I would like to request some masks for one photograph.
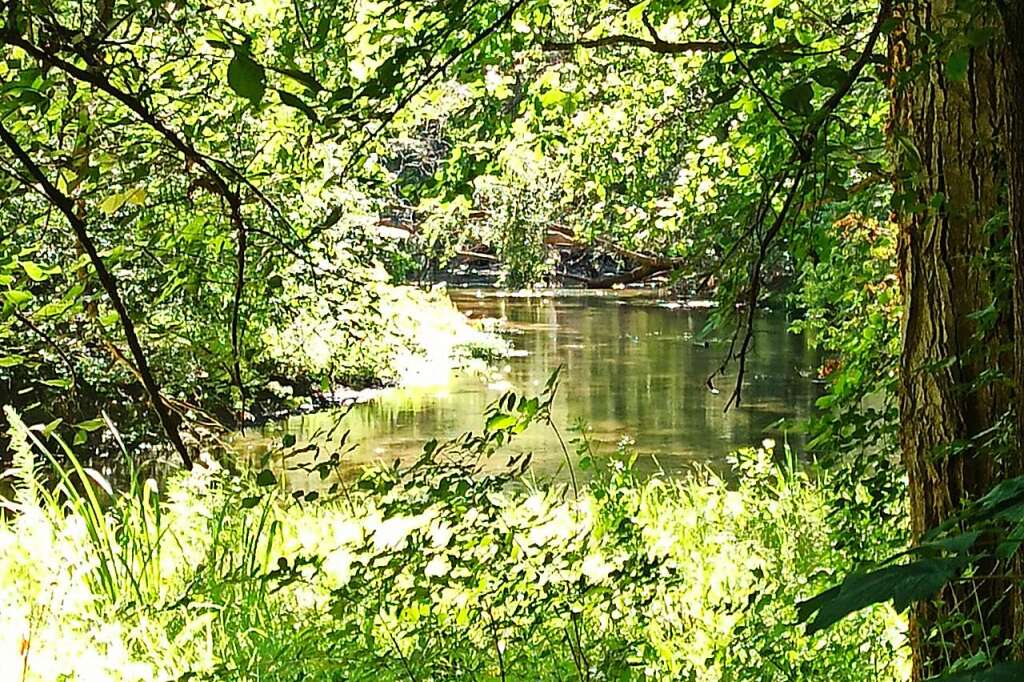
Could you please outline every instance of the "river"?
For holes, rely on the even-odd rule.
[[[717,394],[704,385],[727,350],[728,338],[710,338],[707,344],[697,340],[710,314],[705,306],[689,306],[640,291],[566,291],[519,295],[488,289],[462,289],[449,292],[457,308],[472,318],[501,318],[516,352],[487,377],[474,372],[455,376],[448,385],[388,390],[349,412],[333,436],[349,431],[348,443],[355,445],[344,466],[353,471],[377,460],[412,460],[432,437],[441,440],[481,429],[483,410],[506,390],[528,395],[539,393],[553,369],[563,366],[561,385],[553,412],[564,437],[571,438],[569,426],[581,419],[589,426],[589,436],[599,457],[613,455],[618,443],[630,439],[639,453],[638,468],[676,473],[694,461],[721,463],[731,450],[757,444],[770,435],[779,441],[786,435],[768,427],[782,418],[798,419],[809,415],[822,389],[807,377],[817,365],[816,356],[801,337],[787,333],[785,316],[769,313],[759,315],[741,408],[724,411],[735,372],[717,379]],[[300,443],[320,438],[339,422],[338,410],[293,416],[242,434],[235,446],[255,456],[288,432]],[[564,475],[564,457],[553,431],[536,426],[505,449],[510,453],[533,452],[533,470],[541,475]],[[292,480],[292,484],[302,488],[310,481]]]

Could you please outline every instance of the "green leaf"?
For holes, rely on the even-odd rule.
[[[1024,537],[1024,521],[1021,521],[1012,527],[1007,536],[1010,539],[1000,542],[996,549],[996,556],[1002,559],[1007,559],[1017,552],[1022,543],[1020,538]]]
[[[20,261],[21,266],[31,280],[38,282],[46,280],[48,276],[37,264],[31,261]]]
[[[323,85],[311,74],[294,69],[285,68],[276,71],[288,77],[312,91],[317,92],[324,90]]]
[[[144,204],[147,194],[145,187],[136,187],[126,190],[123,194],[123,196],[125,203],[129,203],[136,206],[140,206]]]
[[[969,50],[963,49],[952,53],[946,63],[946,74],[949,79],[955,81],[962,81],[966,79],[970,58]]]
[[[979,531],[971,531],[932,542],[929,546],[936,547],[954,553],[961,553],[965,552],[972,547],[981,534]]]
[[[281,102],[290,107],[297,109],[307,116],[312,122],[319,123],[319,117],[315,111],[299,97],[293,94],[283,90],[277,90]]]
[[[240,505],[242,509],[251,509],[255,507],[262,498],[258,496],[249,496],[242,499],[241,505]]]
[[[635,4],[626,14],[627,20],[631,22],[640,22],[647,9],[650,4],[651,0],[643,0],[645,1]]]
[[[24,290],[9,290],[2,293],[4,297],[10,304],[17,306],[27,302],[33,298],[33,294],[31,292]]]
[[[843,69],[835,65],[827,65],[813,70],[810,75],[813,80],[824,87],[833,89],[837,89],[845,83],[848,76],[847,72]]]
[[[547,108],[551,108],[566,99],[567,95],[565,92],[557,88],[552,88],[539,95],[538,99],[542,107]]]
[[[266,75],[263,66],[254,61],[246,51],[236,48],[234,56],[229,64],[227,74],[229,86],[237,95],[250,101],[253,105],[257,105],[262,101],[266,87]]]
[[[941,676],[934,678],[934,682],[1016,682],[1024,678],[1024,663],[1016,662],[1005,662],[983,671],[975,671]]]
[[[89,420],[83,421],[75,424],[75,427],[86,432],[92,432],[101,428],[105,425],[105,421],[101,417]]]
[[[43,437],[50,437],[56,429],[62,422],[62,418],[58,417],[47,424],[43,427],[42,431]]]
[[[282,441],[284,447],[291,447],[295,445],[296,441],[296,436],[290,433],[283,436]]]
[[[277,481],[275,474],[271,471],[266,469],[259,472],[256,479],[256,484],[261,487],[267,487],[275,485]]]
[[[489,432],[504,430],[512,426],[517,422],[517,418],[515,416],[503,413],[496,413],[488,418],[484,429]]]
[[[107,215],[111,215],[117,212],[122,207],[125,202],[125,196],[121,193],[115,193],[104,200],[99,206],[100,210]]]
[[[872,572],[847,576],[843,583],[798,605],[798,619],[805,622],[813,615],[815,616],[806,629],[809,635],[827,628],[846,616],[876,603],[892,601],[896,611],[903,611],[912,603],[932,596],[955,575],[961,564],[957,559],[924,559],[908,564],[887,567]]]
[[[327,37],[331,27],[331,14],[325,11],[321,16],[316,27],[316,45],[319,46],[323,45]]]
[[[781,103],[788,109],[803,115],[810,115],[813,111],[812,101],[813,97],[813,89],[809,82],[804,81],[783,92],[780,98]]]
[[[25,358],[19,355],[9,355],[5,356],[0,356],[0,368],[6,368],[20,365],[24,362]]]
[[[540,404],[538,398],[534,397],[525,401],[520,410],[525,417],[531,418],[537,414]]]

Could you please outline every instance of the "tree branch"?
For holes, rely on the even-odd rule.
[[[134,326],[119,292],[117,283],[100,256],[88,232],[85,222],[75,212],[72,200],[53,185],[40,168],[28,155],[0,121],[0,138],[22,164],[31,177],[41,185],[48,198],[66,217],[83,249],[87,254],[119,318],[129,347],[153,407],[168,438],[180,456],[186,469],[193,469],[192,459],[178,432],[178,422],[166,406],[159,386],[152,374]]]
[[[738,351],[735,350],[735,339],[718,373],[723,373],[730,360],[735,358],[739,363],[734,390],[724,409],[740,404],[747,357],[753,336],[753,325],[761,286],[763,266],[772,243],[781,230],[790,214],[804,177],[810,165],[817,139],[822,127],[851,89],[870,59],[881,33],[882,26],[891,14],[892,0],[882,0],[874,26],[858,59],[851,67],[844,81],[821,107],[809,117],[798,140],[794,141],[794,150],[789,162],[798,164],[792,175],[793,184],[773,223],[760,241],[757,256],[752,266],[747,312],[743,340]],[[785,182],[786,172],[781,182]]]
[[[695,40],[677,43],[658,40],[650,40],[630,35],[621,35],[617,34],[593,39],[578,39],[564,42],[556,41],[548,41],[541,43],[541,50],[551,52],[570,51],[578,47],[592,49],[605,47],[626,46],[641,48],[654,53],[674,55],[698,52],[717,53],[724,52],[734,49],[728,42],[709,40]],[[765,48],[754,44],[745,43],[742,48],[754,50]]]
[[[229,184],[213,167],[208,159],[162,121],[135,96],[115,86],[100,71],[83,69],[55,55],[40,48],[14,32],[12,27],[3,37],[6,43],[20,48],[41,62],[64,72],[76,80],[87,83],[106,93],[124,105],[163,137],[189,161],[199,166],[210,181],[209,189],[223,197],[228,202],[230,219],[236,231],[236,288],[233,300],[231,325],[232,347],[235,371],[233,376],[240,394],[244,413],[245,389],[241,382],[239,326],[240,310],[244,280],[247,238],[246,226],[241,213],[242,200],[240,194],[231,188]]]

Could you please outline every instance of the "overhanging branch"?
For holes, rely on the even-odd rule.
[[[16,139],[0,121],[0,139],[21,163],[32,178],[41,186],[49,201],[63,213],[72,227],[78,241],[88,256],[117,314],[143,384],[166,435],[181,458],[185,469],[191,469],[193,465],[191,457],[178,432],[178,422],[166,406],[159,386],[151,372],[132,320],[120,295],[116,280],[107,268],[89,234],[84,220],[75,213],[72,200],[54,185],[18,143]]]
[[[541,50],[551,52],[570,51],[578,47],[591,49],[607,47],[625,46],[641,48],[655,53],[662,54],[676,55],[697,52],[705,52],[710,53],[725,52],[734,48],[724,41],[704,40],[697,40],[681,42],[671,42],[650,40],[630,35],[611,35],[592,39],[578,39],[570,41],[548,41],[541,43]],[[764,46],[759,46],[752,44],[744,44],[744,49],[764,49]]]
[[[809,117],[798,139],[794,140],[794,148],[789,162],[791,170],[784,171],[779,187],[789,179],[793,180],[784,202],[771,225],[759,242],[757,255],[751,269],[750,286],[745,321],[742,326],[744,333],[738,352],[735,347],[740,325],[736,331],[729,352],[716,374],[723,373],[731,359],[738,360],[738,370],[734,389],[725,409],[740,404],[747,357],[753,337],[753,328],[765,261],[773,242],[781,231],[792,212],[794,204],[803,204],[797,200],[799,191],[812,160],[814,149],[823,126],[849,92],[870,60],[882,31],[882,26],[891,14],[892,0],[882,0],[875,23],[858,58],[847,73],[846,78],[820,108]],[[709,385],[715,374],[708,378]],[[755,222],[753,228],[760,224]]]
[[[233,379],[240,394],[243,418],[246,392],[241,378],[240,337],[240,309],[244,290],[247,240],[247,228],[241,212],[242,197],[213,166],[208,159],[184,138],[169,127],[137,97],[113,85],[100,71],[93,69],[83,69],[37,46],[11,30],[3,36],[6,43],[20,48],[44,64],[60,70],[76,80],[93,86],[123,104],[141,120],[157,132],[185,157],[186,161],[197,164],[208,180],[207,188],[223,197],[229,206],[229,218],[236,233],[236,279],[231,314],[231,340],[233,356]]]

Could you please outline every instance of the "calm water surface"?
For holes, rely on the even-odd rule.
[[[518,355],[502,362],[491,376],[461,375],[444,387],[389,390],[370,403],[357,406],[345,417],[335,436],[348,429],[355,450],[348,458],[348,467],[359,468],[376,460],[413,459],[431,437],[441,440],[481,429],[483,410],[507,389],[531,396],[540,392],[550,373],[561,364],[564,368],[554,412],[564,436],[575,419],[585,419],[599,455],[610,455],[624,438],[635,441],[641,467],[677,472],[694,459],[720,463],[731,450],[758,443],[768,435],[779,438],[778,432],[764,429],[781,418],[807,417],[821,389],[805,376],[816,364],[816,357],[801,338],[787,333],[785,317],[763,314],[758,324],[741,408],[723,412],[731,389],[731,377],[718,378],[720,393],[715,395],[703,384],[723,358],[727,340],[711,339],[708,346],[695,340],[707,321],[708,311],[638,292],[558,292],[554,294],[521,296],[490,290],[454,290],[450,295],[459,309],[473,318],[500,318]],[[336,410],[297,416],[244,434],[238,445],[257,453],[272,439],[291,432],[300,443],[319,438],[339,421]],[[509,453],[532,452],[535,472],[558,475],[565,461],[551,430],[536,426],[507,448]]]

